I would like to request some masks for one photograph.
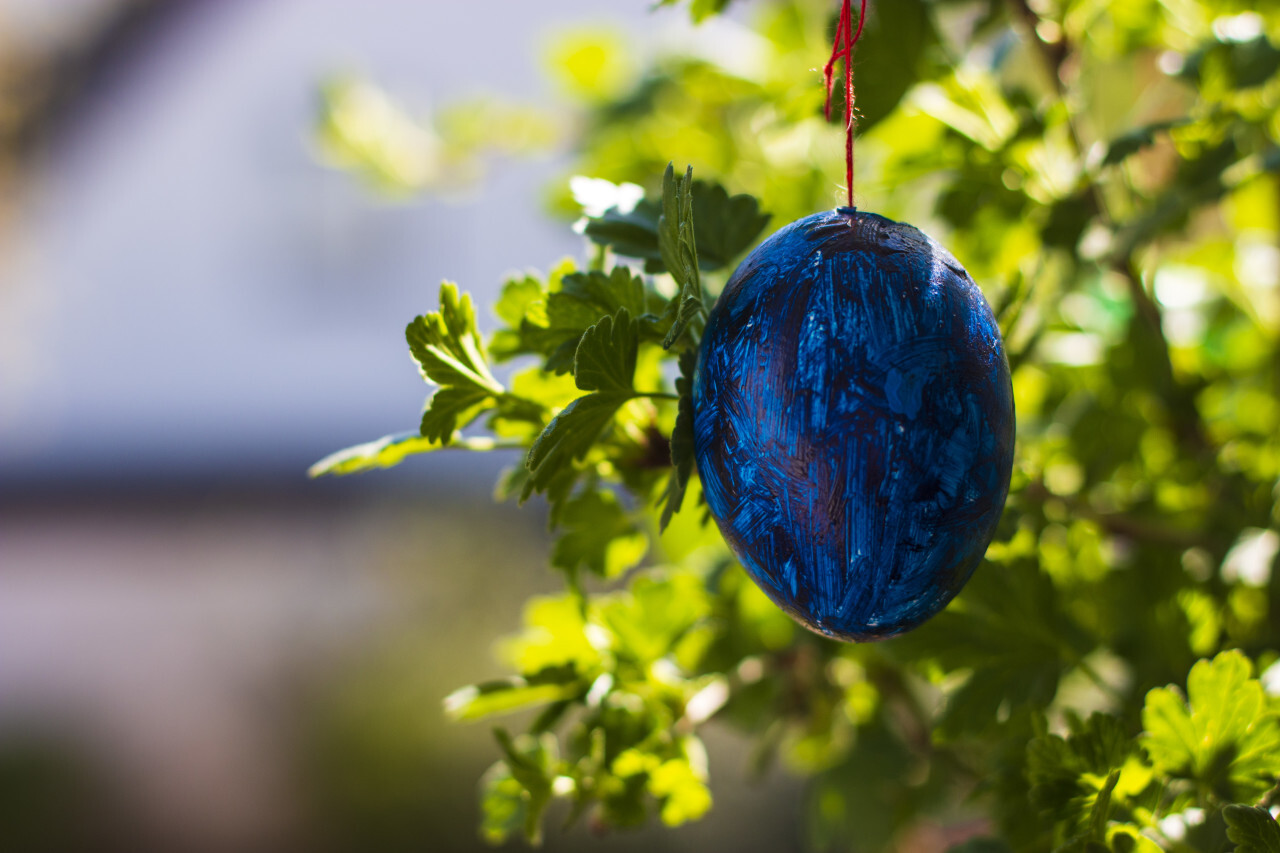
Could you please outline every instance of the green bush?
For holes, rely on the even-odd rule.
[[[314,473],[354,473],[428,451],[522,448],[526,457],[497,486],[500,498],[546,497],[564,593],[528,602],[522,627],[499,646],[512,677],[459,689],[444,702],[460,721],[535,708],[525,732],[496,731],[500,758],[483,781],[484,838],[540,837],[546,806],[558,799],[599,828],[696,821],[713,803],[700,727],[717,720],[751,736],[761,765],[776,757],[809,779],[809,843],[816,848],[884,849],[922,826],[967,827],[961,850],[1280,850],[1280,832],[1270,814],[1280,769],[1280,700],[1265,689],[1280,641],[1280,580],[1274,573],[1280,525],[1280,7],[1214,0],[875,0],[858,56],[858,206],[922,226],[964,262],[996,310],[1009,350],[1018,415],[1018,449],[1008,507],[984,565],[955,603],[919,630],[878,644],[841,645],[801,631],[746,579],[703,509],[692,461],[690,374],[705,314],[736,260],[771,227],[838,203],[843,174],[841,129],[823,121],[817,67],[828,53],[836,4],[811,0],[739,2],[750,27],[717,16],[727,2],[692,2],[721,49],[661,56],[634,79],[617,76],[620,39],[576,33],[557,73],[582,100],[577,171],[594,177],[554,201],[590,239],[591,257],[510,279],[495,307],[498,330],[482,335],[471,300],[446,282],[438,309],[409,323],[408,345],[433,391],[418,431],[349,449],[317,464]],[[699,179],[667,169],[669,161],[690,162]],[[492,365],[507,361],[519,367],[505,383]]]

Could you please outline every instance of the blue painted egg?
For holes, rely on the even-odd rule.
[[[873,214],[842,208],[795,221],[764,242],[736,270],[710,314],[701,346],[693,387],[697,465],[709,507],[727,541],[755,582],[785,611],[812,631],[843,640],[880,639],[912,629],[938,612],[960,591],[982,558],[1003,509],[1011,473],[1015,428],[1010,373],[997,323],[979,288],[949,252],[916,228]]]

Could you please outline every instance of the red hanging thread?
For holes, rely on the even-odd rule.
[[[856,123],[854,112],[853,49],[862,34],[866,15],[866,0],[860,0],[860,9],[856,33],[853,28],[851,0],[843,0],[835,37],[832,55],[823,70],[826,93],[825,116],[829,122],[831,117],[831,105],[834,83],[834,66],[839,59],[844,58],[845,82],[846,162],[846,181],[849,207],[853,208],[853,182],[854,138]]]

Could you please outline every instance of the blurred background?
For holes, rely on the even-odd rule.
[[[494,504],[493,481],[518,455],[434,453],[375,474],[308,481],[307,466],[339,448],[414,428],[427,391],[402,339],[405,322],[434,307],[443,277],[474,295],[484,331],[504,277],[590,251],[571,226],[584,210],[652,191],[669,159],[757,198],[776,226],[843,201],[843,132],[823,120],[819,67],[830,49],[836,0],[498,0],[486,4],[438,0],[0,0],[0,851],[477,850],[477,782],[498,755],[488,726],[448,723],[440,702],[453,689],[512,671],[493,657],[494,641],[517,630],[529,596],[558,591],[542,505]],[[877,646],[821,646],[768,606],[747,635],[725,628],[726,656],[701,663],[714,675],[765,648],[801,675],[800,703],[785,678],[742,693],[730,708],[753,743],[713,720],[707,730],[715,805],[707,819],[678,829],[592,836],[590,818],[566,835],[548,820],[550,850],[939,850],[999,826],[1043,850],[1055,831],[1027,801],[1026,747],[1037,715],[1107,708],[1136,733],[1147,689],[1181,681],[1197,658],[1243,648],[1274,691],[1280,619],[1280,148],[1280,6],[1241,0],[873,0],[859,51],[857,205],[918,226],[950,248],[1004,315],[1018,411],[1019,453],[1004,539],[949,619]],[[880,702],[870,671],[913,676],[929,705]],[[807,790],[783,769],[754,774],[755,755],[810,776]]]
[[[415,408],[426,393],[399,334],[406,320],[432,306],[440,278],[456,279],[485,306],[510,270],[584,252],[580,237],[545,213],[569,175],[565,81],[548,69],[574,49],[567,28],[623,33],[632,49],[703,38],[683,13],[588,0],[480,3],[310,0],[0,0],[0,831],[4,850],[460,850],[478,847],[475,784],[495,755],[487,727],[447,724],[439,700],[457,685],[499,671],[489,644],[516,624],[525,598],[560,585],[547,569],[541,510],[493,504],[489,492],[504,459],[436,456],[370,477],[308,482],[305,468],[331,450],[415,425]],[[625,849],[787,849],[795,843],[798,787],[781,773],[748,784],[735,769],[720,778],[713,817],[689,829],[612,838]],[[724,733],[711,736],[712,760],[729,769],[745,763],[742,744]],[[601,846],[581,830],[547,838],[551,850]],[[368,122],[392,131],[361,139]]]

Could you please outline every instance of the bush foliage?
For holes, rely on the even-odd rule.
[[[352,473],[442,449],[525,451],[497,487],[501,499],[546,498],[555,539],[549,562],[564,575],[564,593],[529,601],[522,626],[498,647],[512,677],[458,689],[444,703],[459,721],[533,709],[519,733],[496,728],[499,759],[482,782],[484,838],[538,840],[551,802],[600,828],[698,820],[713,804],[701,727],[715,720],[751,738],[757,768],[778,760],[809,779],[808,841],[814,848],[884,849],[920,826],[968,827],[958,850],[1280,850],[1280,830],[1271,816],[1280,770],[1280,578],[1273,573],[1280,537],[1280,6],[1225,0],[874,0],[858,55],[857,205],[923,227],[964,262],[995,308],[1009,349],[1018,416],[1018,449],[1009,504],[985,562],[956,602],[920,630],[879,644],[841,645],[801,631],[746,579],[702,506],[692,459],[690,378],[705,314],[734,264],[767,230],[838,202],[843,171],[841,129],[823,121],[817,67],[828,52],[836,4],[811,0],[747,0],[691,2],[711,50],[657,55],[638,77],[618,76],[612,57],[626,42],[577,33],[557,72],[581,101],[578,179],[557,204],[580,221],[589,257],[511,277],[493,308],[498,328],[483,335],[470,297],[446,282],[437,308],[408,324],[407,343],[432,391],[418,430],[347,450],[318,463],[313,473]]]

